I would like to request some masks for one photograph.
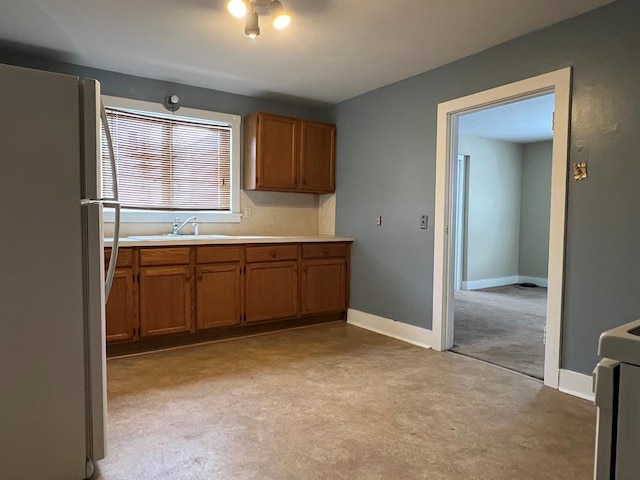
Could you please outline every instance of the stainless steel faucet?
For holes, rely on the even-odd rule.
[[[189,222],[196,220],[197,216],[192,216],[185,220],[184,222],[180,223],[180,218],[176,217],[173,222],[172,231],[172,235],[178,235],[181,229],[186,226]]]

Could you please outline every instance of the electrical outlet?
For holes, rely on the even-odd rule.
[[[420,218],[420,229],[427,229],[428,227],[428,216],[426,215],[421,215]]]
[[[251,218],[252,216],[252,208],[250,207],[245,207],[244,211],[245,211],[244,217],[247,218]]]
[[[381,216],[377,216],[376,221],[376,226],[379,227],[382,225],[382,218]]]

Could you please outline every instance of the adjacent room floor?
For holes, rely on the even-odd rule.
[[[545,322],[547,289],[542,287],[530,288],[514,285],[505,286],[469,291],[455,291],[454,340],[453,351],[541,379],[544,374],[544,346],[543,339]]]
[[[592,404],[543,386],[539,381],[455,354],[423,349],[340,322],[272,334],[108,361],[109,419],[109,454],[93,478],[107,480],[205,480],[422,479],[590,479],[594,452],[595,410]]]

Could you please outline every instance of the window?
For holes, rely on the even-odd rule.
[[[124,222],[168,222],[177,216],[196,215],[199,222],[239,222],[239,167],[238,163],[239,137],[239,116],[182,108],[175,115],[162,110],[162,106],[149,103],[104,97],[118,169],[119,190]],[[112,196],[112,181],[107,152],[106,135],[102,132],[103,167],[103,189],[105,198]],[[109,211],[105,215],[107,222],[112,215]]]

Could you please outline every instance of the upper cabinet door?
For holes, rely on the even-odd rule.
[[[334,125],[259,112],[245,116],[244,121],[244,190],[256,190],[313,193],[329,193],[335,191],[335,145],[336,129]]]
[[[257,132],[258,136],[256,157],[257,161],[256,184],[257,188],[285,190],[296,190],[298,183],[297,154],[298,146],[297,120],[291,118],[259,113],[257,121]]]
[[[336,130],[335,125],[305,121],[300,121],[301,138],[300,147],[300,191],[323,193],[329,193],[335,191],[335,144]]]

